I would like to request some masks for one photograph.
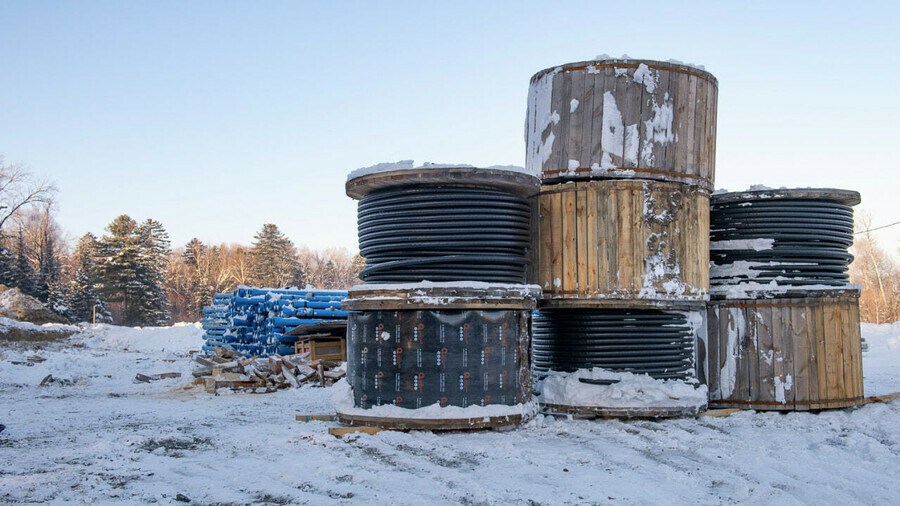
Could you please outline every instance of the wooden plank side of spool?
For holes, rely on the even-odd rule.
[[[539,284],[549,298],[617,299],[707,300],[709,285],[708,265],[709,259],[709,195],[705,189],[681,184],[632,180],[604,180],[545,185],[538,197],[539,221],[532,245],[536,253],[536,267],[530,270],[532,283]]]
[[[541,173],[545,183],[555,183],[575,179],[630,177],[678,182],[703,186],[709,189],[713,188],[717,81],[711,74],[693,67],[649,60],[606,60],[567,64],[540,72],[532,78],[526,130],[528,166]],[[554,140],[551,146],[541,145],[551,134]],[[549,109],[549,119],[543,113]]]
[[[718,349],[707,357],[711,378],[718,376],[718,382],[710,384],[710,407],[731,407],[761,410],[816,410],[861,405],[864,397],[861,379],[862,361],[858,328],[858,290],[837,290],[816,293],[803,297],[786,297],[765,299],[713,300],[708,309],[709,331],[719,333],[708,338],[710,342],[717,342]],[[735,356],[734,378],[723,377],[731,371],[725,366],[730,354]],[[740,339],[739,352],[734,354],[729,351],[728,339]],[[735,385],[730,394],[722,385]],[[741,333],[741,323],[747,324]],[[728,325],[721,324],[726,317]]]
[[[707,383],[709,391],[710,399],[719,399],[719,372],[721,369],[721,363],[719,353],[722,347],[721,340],[722,337],[718,330],[720,317],[718,312],[709,311],[707,317],[707,334],[708,338],[707,355],[708,368],[707,375],[708,380]]]

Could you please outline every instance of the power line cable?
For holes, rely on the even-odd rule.
[[[900,220],[896,222],[892,223],[878,227],[855,232],[854,235],[857,235],[865,233],[879,230],[894,226],[900,224]]]

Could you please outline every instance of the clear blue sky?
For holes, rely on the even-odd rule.
[[[347,172],[362,166],[394,160],[524,165],[523,125],[529,76],[544,68],[605,53],[662,60],[673,58],[705,65],[719,80],[717,186],[735,190],[751,185],[840,187],[859,190],[877,225],[900,220],[896,154],[900,129],[900,10],[895,2],[723,2],[271,2],[92,2],[37,2],[3,0],[0,7],[0,154],[56,181],[59,188],[59,222],[70,234],[99,233],[119,213],[162,221],[177,246],[195,236],[207,242],[249,242],[263,223],[274,222],[299,245],[356,247],[355,205],[342,190]],[[892,250],[900,246],[900,225],[877,236]]]

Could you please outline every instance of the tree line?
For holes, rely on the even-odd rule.
[[[37,179],[20,165],[7,164],[0,156],[0,283],[34,297],[71,321],[94,321],[133,326],[161,325],[178,321],[198,321],[203,306],[210,304],[214,293],[233,291],[239,285],[273,287],[308,286],[325,289],[345,289],[359,282],[358,275],[364,264],[363,258],[342,248],[332,248],[319,251],[297,246],[273,224],[264,224],[249,246],[230,244],[211,245],[194,238],[182,247],[173,248],[163,224],[150,218],[138,221],[126,215],[118,216],[108,224],[103,235],[85,234],[71,248],[54,218],[55,186]]]
[[[851,253],[855,256],[850,268],[850,283],[861,285],[860,306],[860,321],[875,323],[890,323],[900,321],[900,267],[888,252],[882,248],[874,234],[871,233],[872,217],[864,212],[856,216],[856,232]]]

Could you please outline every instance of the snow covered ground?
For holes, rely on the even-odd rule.
[[[107,326],[85,331],[62,342],[15,344],[0,341],[0,422],[8,427],[0,435],[0,502],[177,502],[188,498],[194,503],[299,503],[492,504],[626,503],[639,504],[702,503],[794,503],[893,504],[900,502],[900,402],[818,414],[739,413],[729,417],[629,422],[572,420],[541,417],[514,431],[439,434],[386,432],[335,439],[326,433],[335,422],[294,422],[294,414],[332,413],[329,389],[308,387],[265,395],[238,394],[211,396],[201,390],[180,388],[191,379],[188,350],[200,347],[202,330],[191,324],[167,328],[133,329]],[[900,324],[862,327],[871,350],[864,354],[867,395],[900,391]],[[135,373],[183,372],[183,378],[133,384]],[[14,365],[34,353],[48,359],[32,366]],[[73,381],[37,386],[46,375]]]

